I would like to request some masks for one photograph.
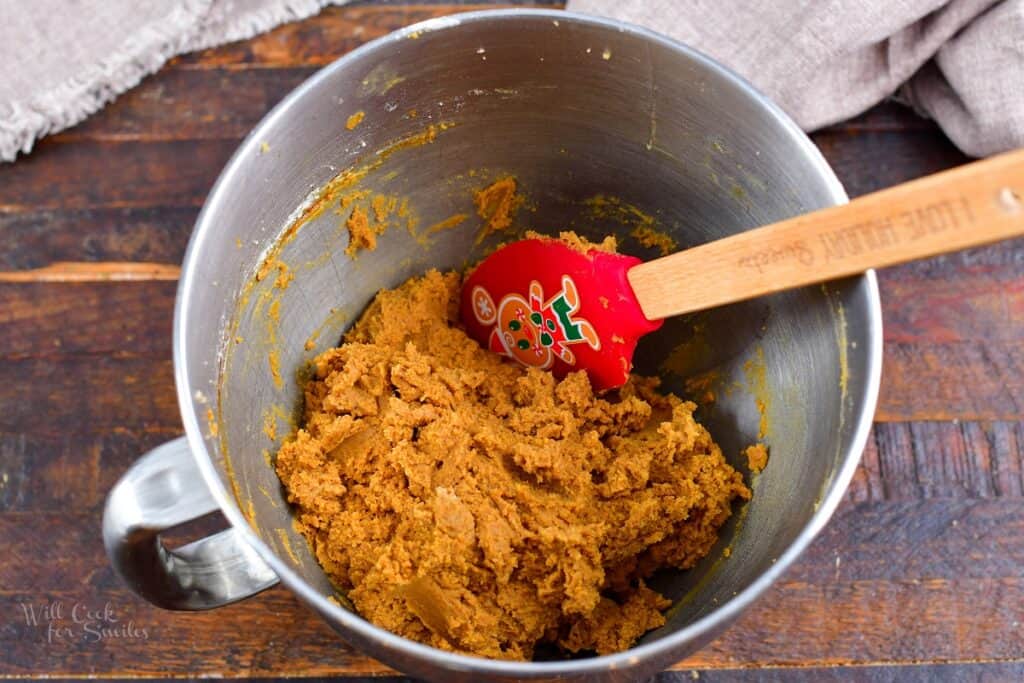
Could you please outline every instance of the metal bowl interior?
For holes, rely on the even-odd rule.
[[[431,268],[462,268],[509,234],[476,242],[481,224],[473,205],[473,192],[505,174],[514,176],[525,199],[515,227],[549,233],[568,228],[590,237],[616,234],[623,250],[649,259],[659,254],[637,237],[650,227],[682,248],[845,200],[843,190],[814,146],[781,112],[736,77],[700,55],[639,28],[547,10],[470,13],[411,27],[355,51],[312,78],[272,112],[241,146],[210,195],[186,255],[175,325],[176,379],[187,431],[205,477],[226,512],[288,585],[353,643],[393,666],[428,677],[472,679],[590,675],[632,677],[661,668],[705,643],[771,583],[822,527],[844,491],[863,448],[878,388],[881,331],[877,290],[871,274],[675,319],[643,341],[635,357],[638,372],[662,375],[667,389],[701,400],[715,394],[698,412],[732,463],[746,473],[755,497],[734,515],[708,559],[688,572],[663,572],[653,583],[675,602],[666,623],[626,653],[598,658],[526,663],[497,662],[443,653],[387,634],[326,599],[335,592],[293,525],[270,459],[291,428],[301,404],[300,372],[316,354],[335,344],[375,293]],[[367,204],[375,195],[395,199],[377,249],[349,259],[341,200]],[[279,240],[312,192],[346,170],[351,173],[321,210]],[[760,439],[770,447],[771,459],[765,472],[751,477],[739,452]],[[274,270],[258,281],[253,277],[269,254]],[[283,263],[294,279],[281,285],[276,264]],[[453,226],[429,231],[462,214],[468,217]],[[349,129],[357,111],[365,118]]]

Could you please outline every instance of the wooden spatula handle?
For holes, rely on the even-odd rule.
[[[1024,234],[1024,148],[867,195],[844,204],[761,227],[633,267],[627,275],[646,317],[654,320],[842,277],[877,268],[980,245]]]

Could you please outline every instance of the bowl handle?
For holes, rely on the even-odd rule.
[[[235,529],[231,528],[172,550],[167,549],[161,542],[160,533],[220,508],[202,479],[184,436],[160,445],[140,458],[118,482],[107,497],[103,518],[103,537],[107,553],[115,569],[135,593],[159,607],[178,610],[200,610],[218,607],[250,596],[276,584],[279,578]]]

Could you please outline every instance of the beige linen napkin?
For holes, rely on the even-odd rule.
[[[936,120],[953,142],[969,155],[982,156],[1024,145],[1024,0],[569,0],[568,9],[602,15],[652,27],[700,50],[731,67],[780,104],[804,129],[813,130],[859,114],[892,94]]]
[[[0,160],[12,161],[18,152],[29,153],[36,138],[74,125],[163,65],[169,58],[182,53],[249,37],[285,22],[311,16],[329,4],[343,4],[344,0],[0,0]]]

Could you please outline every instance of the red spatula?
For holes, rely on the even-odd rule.
[[[529,366],[550,369],[559,377],[572,370],[586,370],[596,390],[620,386],[627,380],[638,338],[659,328],[663,318],[860,273],[865,271],[1024,234],[1024,150],[1019,150],[867,195],[843,205],[821,210],[738,234],[646,263],[630,256],[593,251],[582,253],[555,239],[529,239],[512,243],[494,252],[467,277],[462,292],[462,320],[468,332],[484,346]]]

